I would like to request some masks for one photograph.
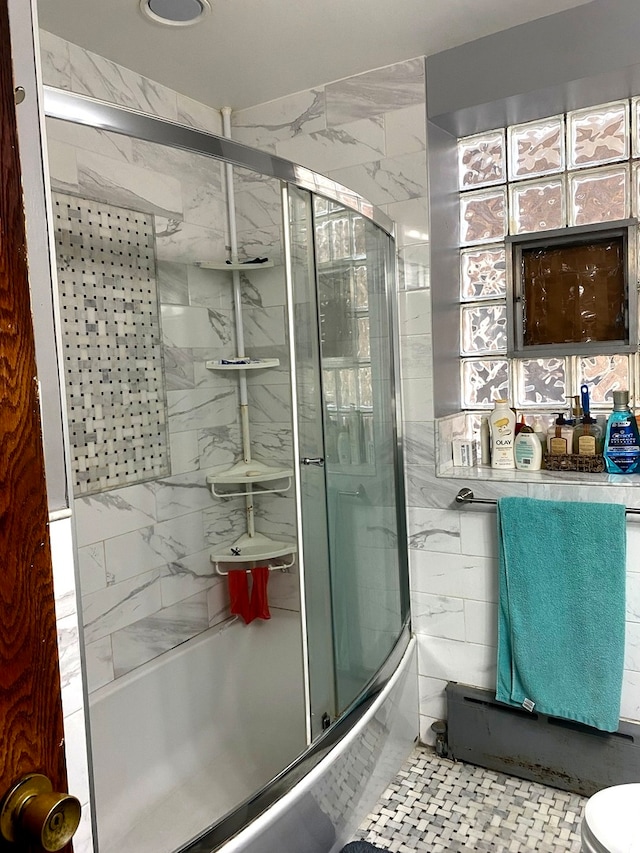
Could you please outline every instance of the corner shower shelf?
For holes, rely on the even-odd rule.
[[[271,268],[275,265],[273,261],[266,261],[262,263],[253,263],[249,262],[245,263],[207,262],[196,262],[194,265],[204,269],[231,271],[239,271],[254,270],[267,268]]]
[[[270,368],[279,366],[281,361],[277,358],[271,358],[253,359],[244,363],[230,363],[224,360],[211,360],[205,362],[205,368],[212,370],[249,370]]]
[[[206,480],[211,488],[212,494],[218,497],[231,497],[245,495],[250,493],[245,491],[220,493],[215,490],[215,484],[226,484],[230,485],[249,484],[282,480],[287,480],[286,485],[276,488],[262,490],[262,493],[276,493],[285,492],[290,488],[294,471],[290,468],[277,468],[255,460],[248,462],[243,460],[228,468],[214,471],[207,475]]]
[[[243,563],[257,561],[264,561],[288,555],[296,555],[298,546],[292,542],[274,540],[260,533],[256,533],[252,537],[245,533],[223,551],[210,553],[210,560],[215,564],[222,562],[231,563]],[[285,566],[279,568],[289,568],[293,563],[293,559]]]

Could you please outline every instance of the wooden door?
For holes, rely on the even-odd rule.
[[[44,467],[26,251],[25,225],[18,153],[7,0],[0,1],[0,798],[23,775],[37,771],[49,777],[56,791],[66,791],[66,777],[55,618]],[[39,847],[0,844],[0,849],[38,851]]]

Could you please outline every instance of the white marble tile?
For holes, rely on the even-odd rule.
[[[429,289],[431,284],[430,277],[430,243],[417,243],[400,247],[398,251],[398,287],[405,291]]]
[[[83,614],[86,643],[90,643],[116,631],[160,609],[161,605],[160,582],[160,570],[156,569],[83,597]]]
[[[204,510],[203,514],[205,529],[205,537],[212,547],[210,550],[214,551],[220,546],[230,544],[246,532],[246,513],[243,498],[217,500],[208,510]]]
[[[340,80],[325,87],[327,126],[340,125],[358,118],[370,117],[417,104],[423,104],[425,100],[425,88],[424,57],[418,57]]]
[[[169,174],[165,174],[95,153],[79,149],[77,153],[78,183],[80,192],[90,198],[98,198],[103,202],[170,218],[181,217],[183,208],[181,184]]]
[[[193,430],[169,435],[170,448],[171,470],[172,476],[178,474],[190,472],[198,469],[200,461],[198,443],[198,431]]]
[[[245,342],[247,349],[255,347],[267,347],[271,345],[275,347],[283,346],[286,342],[286,331],[284,307],[278,306],[260,308],[249,306],[243,313],[243,321],[245,333]]]
[[[275,538],[295,539],[296,534],[295,515],[295,508],[293,488],[290,488],[288,492],[282,494],[260,495],[256,489],[256,502],[255,511],[256,529],[268,536]]]
[[[401,380],[403,407],[403,416],[406,421],[433,421],[434,417],[433,394],[431,382],[426,378],[409,378]]]
[[[193,350],[186,348],[169,346],[163,345],[163,360],[165,387],[165,391],[180,391],[195,388]]]
[[[116,160],[128,163],[133,163],[133,145],[130,137],[74,123],[50,118],[46,118],[46,130],[48,145],[53,140],[66,144],[75,149],[79,149],[104,156],[111,160]]]
[[[625,671],[623,677],[623,682],[621,698],[621,717],[635,721],[640,720],[640,673],[632,671]]]
[[[71,146],[53,139],[47,142],[48,163],[51,181],[51,187],[53,191],[78,193],[78,174],[76,150]]]
[[[83,595],[103,589],[107,586],[107,582],[104,551],[104,542],[100,541],[77,549],[80,580],[80,588]]]
[[[95,641],[86,643],[84,649],[84,658],[87,681],[87,688],[90,693],[110,682],[114,679],[113,660],[111,642],[111,633]]]
[[[232,114],[232,135],[235,140],[265,150],[275,151],[275,143],[300,135],[305,135],[326,129],[324,110],[324,89],[318,88],[303,91],[260,105],[237,111]]]
[[[401,340],[401,374],[404,380],[418,379],[430,385],[433,378],[432,356],[433,352],[431,334],[404,336]]]
[[[498,607],[495,602],[488,602],[465,599],[464,604],[465,634],[464,638],[467,642],[497,647],[497,627]]]
[[[192,183],[201,183],[206,190],[213,195],[222,196],[222,180],[221,165],[219,161],[197,153],[148,141],[133,138],[132,143],[133,161],[136,165],[149,171],[170,175],[182,185]],[[222,230],[224,226],[220,226],[213,230]]]
[[[229,598],[226,579],[219,577],[218,581],[207,589],[207,601],[209,626],[213,626],[225,621],[229,618]]]
[[[223,381],[220,388],[203,388],[167,392],[167,408],[169,419],[169,426],[171,433],[204,429],[215,423],[227,425],[236,423],[238,405],[237,388],[231,386],[227,381]]]
[[[409,505],[407,511],[410,557],[413,565],[421,554],[413,552],[425,552],[425,560],[431,560],[436,561],[440,559],[440,554],[431,554],[430,552],[460,553],[460,527],[457,513],[444,510],[420,508]]]
[[[411,587],[413,591],[456,597],[494,603],[498,601],[498,570],[496,561],[486,557],[465,555],[450,553],[435,553],[423,551],[411,551],[410,557],[411,565]]]
[[[192,306],[172,304],[162,304],[161,309],[161,318],[163,341],[166,346],[181,348],[214,347],[229,344],[232,339],[233,325],[230,311],[216,311],[200,306]]]
[[[381,160],[385,155],[385,135],[383,118],[379,116],[344,124],[338,128],[332,128],[294,137],[276,144],[276,153],[280,156],[324,174],[364,163]],[[341,182],[353,189],[351,185]]]
[[[150,616],[146,617],[131,625],[113,633],[112,638],[115,677],[117,678],[204,631],[208,626],[208,618],[206,593],[201,593],[186,600],[165,608]]]
[[[624,670],[632,670],[635,672],[640,672],[640,623],[634,622],[626,622],[626,629],[625,656]]]
[[[408,107],[390,112],[384,114],[385,138],[385,151],[387,158],[413,152],[426,150],[426,111],[424,103],[418,103]]]
[[[299,612],[300,608],[300,595],[299,578],[294,566],[292,569],[285,572],[275,571],[271,573],[268,588],[268,599],[271,612],[277,609]]]
[[[77,45],[69,44],[69,54],[71,69],[71,87],[73,91],[173,120],[177,120],[177,112],[176,93],[168,88],[94,53],[85,50]]]
[[[252,454],[255,458],[259,458],[268,463],[288,466],[292,464],[292,430],[290,422],[280,423],[275,422],[271,423],[261,423],[253,424],[251,429],[252,447]]]
[[[435,719],[446,719],[447,715],[446,699],[445,690],[447,682],[443,680],[420,675],[418,684],[420,708],[420,714]]]
[[[456,681],[482,688],[494,689],[496,677],[496,651],[493,647],[422,635],[417,635],[419,675],[449,681]]]
[[[435,471],[435,446],[434,421],[420,422],[411,422],[407,421],[404,425],[404,461],[407,471],[417,465],[422,466],[431,466]]]
[[[251,394],[251,420],[256,423],[268,423],[290,417],[291,409],[291,393],[289,384],[272,384],[261,387],[252,387]]]
[[[84,708],[83,689],[83,674],[81,665],[77,614],[75,613],[57,620],[56,626],[57,630],[61,690],[63,711],[64,717]]]
[[[427,715],[420,714],[419,719],[419,735],[420,743],[430,746],[435,746],[436,740],[436,736],[431,727],[433,723],[438,719]]]
[[[49,523],[49,531],[53,576],[56,616],[58,620],[76,613],[76,589],[75,566],[71,518],[65,518]]]
[[[425,197],[427,182],[424,152],[415,152],[393,158],[386,158],[344,168],[332,169],[329,176],[339,183],[349,187],[359,193],[376,206],[412,198]]]
[[[186,265],[179,263],[174,263],[166,261],[157,261],[156,266],[157,285],[158,289],[159,299],[161,303],[185,305],[189,305],[188,269]]]
[[[226,201],[220,189],[208,181],[202,181],[195,177],[181,180],[184,220],[186,222],[216,230],[226,221],[227,215]]]
[[[116,537],[107,539],[105,543],[106,570],[109,584],[118,584],[125,580],[139,575],[152,569],[163,567],[167,564],[202,550],[205,545],[202,512],[194,512]]]
[[[396,245],[401,248],[410,245],[428,243],[430,231],[428,200],[425,196],[387,204],[383,208],[396,225]]]
[[[497,530],[497,518],[494,512],[460,512],[461,550],[463,554],[483,556],[497,560],[498,553]]]
[[[86,805],[90,799],[89,779],[87,757],[87,743],[86,724],[84,710],[81,709],[64,717],[64,728],[66,747],[66,763],[69,786],[69,791],[80,800],[81,804]],[[76,848],[74,836],[74,852]]]
[[[156,259],[190,264],[211,261],[217,262],[225,258],[225,241],[224,232],[194,224],[160,216],[156,216]]]
[[[71,70],[69,54],[69,43],[60,37],[41,29],[39,33],[40,56],[43,82],[47,85],[67,90],[71,90]]]
[[[189,513],[207,509],[211,506],[213,499],[206,483],[204,472],[198,471],[157,480],[153,485],[156,495],[156,501],[158,520],[163,521],[176,518]]]
[[[177,95],[177,118],[178,122],[203,131],[217,135],[222,135],[222,118],[220,110],[210,107],[200,102],[179,93]]]
[[[285,271],[283,265],[252,270],[241,274],[243,304],[249,305],[261,308],[284,307],[286,303]]]
[[[204,609],[203,614],[205,628],[208,624],[208,614],[206,608],[206,590],[218,583],[218,576],[213,565],[210,560],[210,548],[207,548],[197,553],[191,554],[166,566],[163,571],[161,585],[163,607],[168,608],[201,592]]]
[[[398,295],[400,336],[431,334],[431,296],[429,291],[418,290],[400,292]]]
[[[78,498],[74,502],[74,511],[77,546],[81,547],[114,536],[149,525],[155,521],[155,493],[150,484],[130,486],[89,497]]]
[[[222,270],[211,270],[189,265],[187,269],[189,296],[189,303],[194,306],[200,305],[215,311],[230,311],[233,304],[232,277],[229,272]],[[245,279],[242,273],[240,278]],[[224,259],[220,258],[220,263]]]
[[[94,853],[94,845],[92,823],[90,810],[88,805],[82,810],[80,822],[73,839],[73,847],[74,853]]]
[[[201,470],[231,466],[239,456],[241,451],[240,425],[234,421],[230,424],[213,427],[208,427],[198,430],[198,450]]]
[[[412,627],[417,634],[434,636],[464,641],[465,637],[465,620],[464,603],[462,599],[439,595],[435,595],[419,592],[412,592],[411,597]]]
[[[252,180],[247,180],[240,183],[235,193],[237,230],[241,232],[254,230],[267,227],[282,227],[282,205],[280,184],[275,179],[260,176]]]

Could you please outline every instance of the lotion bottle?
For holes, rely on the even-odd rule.
[[[547,452],[551,455],[565,455],[572,452],[573,442],[573,428],[565,419],[563,413],[556,413],[557,415],[555,422],[549,429],[547,433]]]
[[[542,446],[540,440],[531,427],[524,425],[516,437],[514,445],[515,461],[515,467],[519,470],[526,470],[535,471],[540,470],[542,461]]]
[[[501,399],[495,401],[495,407],[490,416],[491,438],[491,468],[496,469],[515,469],[514,449],[516,417],[507,400]]]

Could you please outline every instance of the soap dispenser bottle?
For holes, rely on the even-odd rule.
[[[551,455],[564,455],[572,452],[573,442],[573,428],[565,419],[563,413],[556,413],[556,419],[554,424],[548,429],[547,436],[547,452]]]
[[[640,468],[640,437],[637,422],[628,405],[629,393],[625,391],[613,391],[614,409],[607,422],[604,446],[604,455],[606,467],[609,473],[629,474],[634,473]]]

